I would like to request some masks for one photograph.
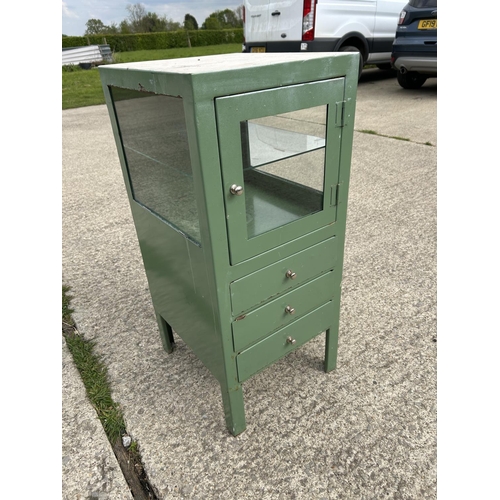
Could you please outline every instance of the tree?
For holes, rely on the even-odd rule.
[[[115,24],[117,23],[113,23],[105,28],[107,28],[107,30],[105,34],[119,34],[120,32],[120,27]]]
[[[97,19],[89,19],[86,23],[86,30],[84,34],[85,35],[93,35],[104,34],[108,33],[108,28],[101,20]]]
[[[119,28],[116,24],[106,25],[99,19],[89,19],[86,24],[86,30],[84,36],[92,35],[109,34],[115,34],[120,32]]]
[[[141,20],[141,32],[147,33],[167,31],[166,26],[166,19],[159,16],[155,13],[148,12]]]
[[[131,34],[132,32],[131,27],[127,20],[122,20],[119,26],[119,32],[122,34]]]
[[[187,30],[198,30],[198,24],[194,16],[193,16],[188,13],[188,14],[185,15],[184,22],[184,29]]]
[[[126,8],[129,13],[128,22],[130,29],[131,33],[136,33],[145,32],[141,29],[142,27],[142,21],[146,14],[146,10],[144,5],[140,3],[135,4],[129,4]]]
[[[202,26],[202,29],[215,30],[222,29],[239,28],[243,26],[241,11],[238,14],[230,9],[226,9],[222,11],[218,10],[209,15],[205,20]]]
[[[127,5],[127,9],[129,13],[128,21],[122,21],[120,28],[122,33],[145,33],[171,31],[180,30],[181,26],[179,22],[175,22],[164,15],[159,17],[156,13],[147,12],[143,4],[139,3],[132,5]]]
[[[177,31],[182,29],[181,23],[177,22],[174,22],[173,19],[169,18],[167,18],[164,16],[166,20],[166,31]]]
[[[234,11],[237,21],[241,26],[242,28],[243,26],[243,13],[244,9],[243,5],[239,5]]]
[[[218,30],[222,29],[222,27],[217,17],[211,15],[207,18],[206,19],[202,26],[202,29],[213,30]]]

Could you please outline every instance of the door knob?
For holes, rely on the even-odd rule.
[[[291,279],[295,279],[296,277],[296,273],[291,270],[287,270],[286,274],[286,278],[287,277]]]
[[[235,184],[233,184],[232,186],[231,184],[230,190],[231,194],[235,195],[239,195],[243,194],[243,187]]]
[[[286,312],[291,315],[293,315],[295,313],[295,309],[292,307],[288,305],[287,307],[286,305],[285,312]]]
[[[286,341],[287,343],[292,345],[296,343],[296,339],[293,338],[289,336],[290,337],[287,337]]]

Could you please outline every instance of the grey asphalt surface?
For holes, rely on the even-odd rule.
[[[378,70],[364,70],[358,89],[341,307],[338,368],[327,375],[322,370],[324,339],[323,334],[243,384],[248,429],[235,439],[226,431],[219,384],[177,336],[177,349],[169,356],[162,348],[106,107],[98,106],[62,111],[63,169],[63,283],[71,287],[78,332],[96,342],[96,349],[107,365],[114,399],[122,405],[129,434],[138,442],[146,472],[160,499],[436,499],[436,247],[437,79],[428,80],[421,90],[401,90],[395,79]],[[132,499],[130,492],[63,341],[63,427],[62,470],[64,499]]]

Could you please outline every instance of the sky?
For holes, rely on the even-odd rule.
[[[84,34],[86,27],[86,22],[90,19],[100,19],[105,25],[118,24],[128,17],[127,5],[131,4],[140,3],[144,5],[147,12],[152,12],[178,22],[182,23],[186,13],[193,15],[200,26],[212,12],[228,8],[232,10],[243,4],[243,0],[216,0],[194,1],[190,0],[182,2],[167,0],[151,0],[144,2],[121,0],[62,0],[62,34],[70,36],[80,36]]]

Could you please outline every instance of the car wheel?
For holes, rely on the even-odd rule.
[[[364,60],[363,55],[359,49],[357,47],[353,46],[344,46],[339,49],[339,52],[358,52],[360,55],[359,61],[359,65],[358,80],[360,76],[364,65]]]
[[[418,73],[414,72],[407,72],[403,73],[399,72],[397,74],[397,80],[400,86],[405,89],[418,89],[424,84],[427,79],[427,77]]]

